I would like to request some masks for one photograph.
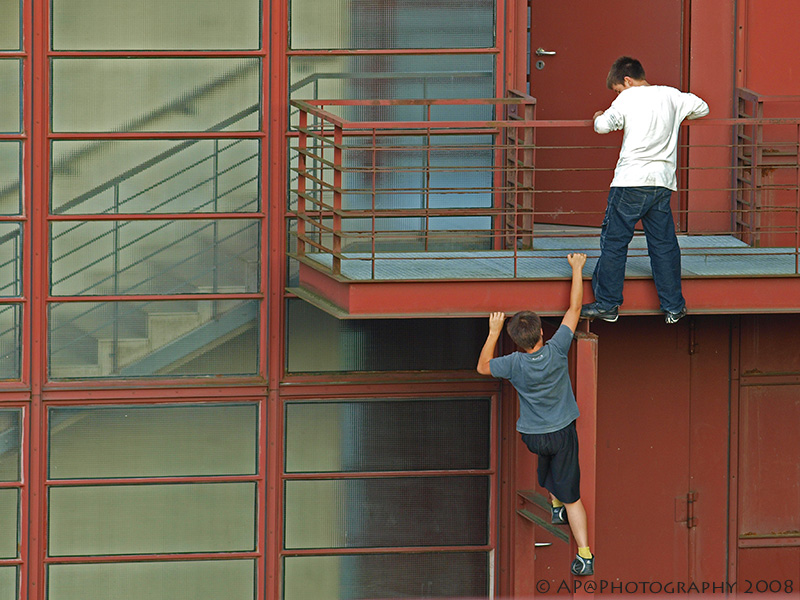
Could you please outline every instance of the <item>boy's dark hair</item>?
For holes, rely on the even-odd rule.
[[[639,60],[626,56],[621,56],[613,64],[607,76],[607,88],[612,89],[615,84],[624,84],[624,79],[626,76],[636,80],[645,80],[645,72],[643,67]]]
[[[508,333],[514,342],[520,347],[525,350],[529,350],[535,347],[537,343],[541,340],[541,319],[535,312],[529,311],[520,311],[512,317],[507,326]]]

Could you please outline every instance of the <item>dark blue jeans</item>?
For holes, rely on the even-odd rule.
[[[592,285],[598,309],[611,310],[623,303],[623,289],[628,246],[633,236],[636,223],[641,219],[646,237],[652,272],[662,311],[675,313],[683,309],[685,304],[681,289],[681,257],[670,205],[671,189],[655,186],[640,187],[612,187],[609,192],[607,209],[603,220],[600,241],[601,254],[592,277]]]

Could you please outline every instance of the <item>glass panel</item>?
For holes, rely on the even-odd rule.
[[[0,105],[2,109],[0,113],[0,133],[19,133],[21,129],[21,59],[0,59]]]
[[[230,483],[95,486],[87,487],[51,487],[49,494],[49,556],[142,554],[251,551],[255,549],[256,483]]]
[[[212,130],[253,131],[259,128],[258,108],[260,104],[260,58],[103,58],[83,59],[61,58],[52,60],[52,118],[54,131],[65,132],[205,131]],[[249,111],[250,117],[242,119]]]
[[[229,405],[132,406],[103,408],[53,408],[49,414],[49,478],[60,479],[231,475],[251,475],[256,473],[258,412],[257,404]]]
[[[20,0],[0,0],[0,15],[2,15],[2,19],[0,19],[0,50],[20,50],[20,33],[21,29],[20,10]]]
[[[0,141],[0,215],[21,215],[21,182],[22,178],[21,161],[21,143],[13,141]],[[0,18],[0,23],[4,22]]]
[[[0,222],[0,296],[12,297],[21,295],[22,225],[18,223]]]
[[[258,373],[259,302],[255,300],[187,300],[183,301],[54,303],[49,306],[49,361],[50,377],[57,378],[126,377],[204,375],[249,375]]]
[[[387,546],[476,545],[486,544],[488,539],[489,480],[486,476],[454,476],[450,477],[413,477],[294,481],[285,482],[285,548],[290,549],[379,547]]]
[[[289,299],[287,303],[288,316],[287,367],[289,372],[457,370],[465,369],[474,370],[477,359],[486,337],[486,323],[484,318],[456,319],[377,319],[339,320],[299,299]]]
[[[296,49],[363,49],[422,48],[471,48],[492,47],[494,43],[494,0],[406,0],[389,3],[382,0],[339,0],[324,2],[317,0],[291,0],[291,48]]]
[[[53,0],[52,5],[53,50],[216,50],[257,49],[259,45],[261,20],[258,0],[191,0],[137,0],[133,2],[101,0]]]
[[[0,379],[20,379],[21,373],[21,340],[22,306],[18,305],[0,305]]]
[[[286,471],[290,473],[305,472],[329,472],[482,469],[489,468],[489,453],[491,408],[489,399],[420,400],[409,401],[381,401],[290,403],[286,405]]]
[[[18,555],[19,539],[19,502],[18,497],[19,493],[17,489],[5,488],[7,489],[0,489],[0,558],[7,559],[16,558]]]
[[[21,430],[21,409],[1,409],[0,414],[0,481],[7,482],[14,482],[21,481],[20,460]]]
[[[49,565],[47,570],[48,600],[178,600],[251,600],[255,598],[255,562],[250,560],[146,562],[95,564],[61,564]]]
[[[13,599],[18,598],[18,583],[17,568],[12,566],[10,567],[0,567],[0,597],[4,598]]]
[[[343,599],[450,598],[487,598],[490,592],[489,557],[486,552],[463,553],[448,552],[442,553],[353,555],[343,556],[314,556],[288,557],[284,559],[283,568],[284,600],[336,600]]]
[[[294,57],[290,58],[290,91],[292,99],[341,99],[494,98],[495,60],[494,55],[401,55],[397,56],[378,56]],[[367,120],[386,121],[425,120],[427,107],[417,105],[400,107],[329,107],[330,112],[352,121]],[[486,106],[444,106],[432,113],[432,120],[491,120],[493,110]],[[292,120],[296,126],[296,113]]]
[[[125,140],[57,141],[52,144],[52,209],[55,214],[242,212],[256,212],[260,207],[259,188],[260,142],[256,140]]]
[[[250,293],[258,291],[260,269],[259,264],[260,220],[231,219],[227,220],[172,220],[57,222],[51,223],[51,287],[53,295],[187,294],[196,293]]]

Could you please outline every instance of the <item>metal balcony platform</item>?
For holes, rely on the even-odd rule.
[[[567,252],[580,251],[589,256],[585,270],[587,302],[592,298],[589,280],[599,255],[599,237],[536,237],[532,250],[510,251],[342,253],[340,273],[332,273],[332,255],[307,253],[300,261],[299,285],[288,290],[340,318],[475,316],[494,310],[509,312],[531,308],[544,315],[562,314],[568,303],[570,269],[565,258]],[[732,236],[680,236],[684,293],[691,312],[702,313],[794,312],[800,309],[800,278],[798,274],[798,256],[796,248],[752,248]],[[621,314],[654,314],[659,312],[644,236],[636,235],[630,246],[626,271],[625,300]]]

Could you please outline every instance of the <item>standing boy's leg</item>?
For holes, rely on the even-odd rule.
[[[605,311],[612,310],[623,303],[623,290],[628,247],[634,233],[634,228],[643,213],[645,197],[640,188],[626,188],[614,187],[609,191],[608,204],[602,226],[600,240],[600,255],[592,276],[592,286],[597,308]]]
[[[656,188],[656,196],[651,207],[642,218],[642,222],[646,237],[654,281],[659,297],[661,310],[668,313],[680,313],[685,307],[685,301],[682,294],[681,279],[681,255],[670,205],[671,191],[666,188]]]

